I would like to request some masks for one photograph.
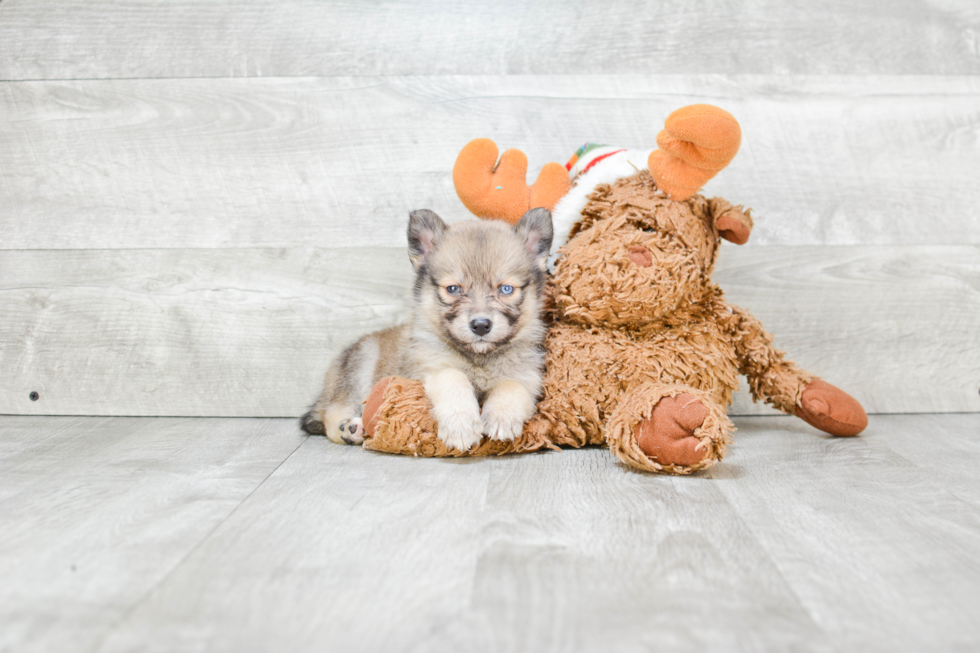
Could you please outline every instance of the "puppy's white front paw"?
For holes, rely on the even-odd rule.
[[[487,404],[484,408],[481,416],[483,433],[493,440],[510,441],[521,435],[524,422],[523,415],[516,412],[498,408],[491,404]]]
[[[511,441],[522,434],[524,423],[534,414],[534,395],[519,383],[513,380],[504,380],[496,385],[489,394],[484,404],[481,417],[484,433],[494,440]]]
[[[448,446],[465,452],[482,439],[481,430],[480,409],[472,385],[464,373],[454,369],[445,369],[429,374],[424,381],[426,394],[432,404],[432,415],[438,424],[437,436]]]
[[[467,451],[482,439],[480,414],[469,411],[459,410],[442,414],[442,419],[438,420],[438,427],[437,436],[449,447],[463,451]]]

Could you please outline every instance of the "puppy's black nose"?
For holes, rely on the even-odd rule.
[[[491,320],[484,318],[479,318],[471,321],[469,326],[470,326],[471,331],[477,335],[482,336],[490,332],[492,328],[492,324]]]

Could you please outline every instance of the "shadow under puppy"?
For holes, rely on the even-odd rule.
[[[337,443],[358,444],[363,441],[362,404],[376,382],[390,375],[422,381],[438,427],[438,437],[449,447],[467,451],[485,435],[498,440],[511,440],[521,434],[524,422],[531,418],[541,391],[546,327],[541,318],[546,277],[546,262],[553,236],[550,211],[541,208],[528,211],[513,228],[500,221],[465,221],[448,226],[430,210],[412,211],[408,229],[409,257],[417,272],[412,297],[413,314],[410,322],[366,335],[343,351],[327,370],[323,394],[301,419],[301,427],[309,434],[324,434]]]

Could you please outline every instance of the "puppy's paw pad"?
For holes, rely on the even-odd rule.
[[[332,440],[350,445],[354,445],[361,444],[364,439],[364,429],[361,417],[355,417],[341,422],[337,428],[336,433],[336,437],[331,437]]]
[[[349,444],[359,444],[363,442],[365,432],[362,419],[363,418],[357,417],[350,420],[347,425],[348,436],[351,441]]]

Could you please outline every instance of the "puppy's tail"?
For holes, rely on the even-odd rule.
[[[300,426],[303,431],[311,435],[325,435],[325,428],[319,411],[314,408],[312,408],[300,418]]]

